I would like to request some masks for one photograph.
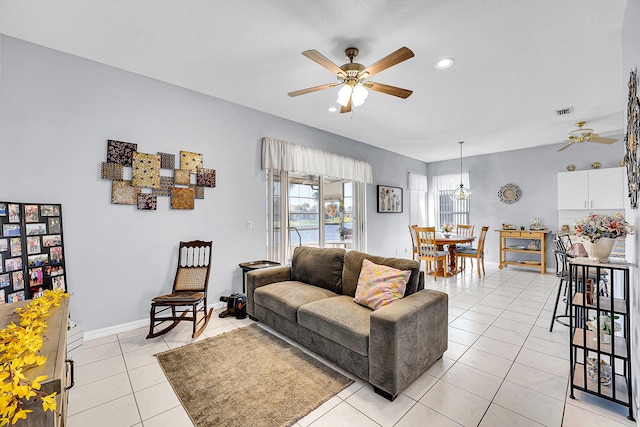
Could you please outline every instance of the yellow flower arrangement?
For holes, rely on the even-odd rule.
[[[23,407],[31,399],[40,400],[44,411],[56,411],[55,392],[48,395],[41,391],[41,382],[48,378],[44,375],[33,379],[25,377],[25,370],[32,367],[44,365],[47,360],[45,356],[39,355],[39,351],[42,347],[44,339],[43,335],[47,326],[45,319],[49,316],[50,309],[60,305],[61,298],[68,298],[68,294],[60,290],[46,290],[42,297],[32,301],[22,308],[15,309],[21,319],[19,325],[12,323],[0,331],[0,426],[14,424],[21,419],[26,419],[28,413],[33,411]]]

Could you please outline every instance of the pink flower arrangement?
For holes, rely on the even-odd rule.
[[[603,214],[589,214],[586,218],[576,221],[576,236],[585,238],[594,243],[599,241],[601,237],[616,238],[623,238],[634,232],[634,227],[626,221],[622,213],[617,212],[613,215]]]

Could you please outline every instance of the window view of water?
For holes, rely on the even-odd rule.
[[[299,245],[301,240],[302,245],[318,245],[319,239],[319,234],[317,228],[308,229],[296,227],[301,236],[299,237],[297,232],[293,229],[290,230],[290,239],[291,245]],[[339,224],[325,224],[325,240],[336,240],[340,239]],[[345,223],[344,226],[347,230],[352,228],[352,223]]]

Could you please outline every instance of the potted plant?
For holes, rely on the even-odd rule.
[[[441,230],[444,236],[448,238],[452,232],[455,228],[456,227],[452,224],[446,223],[442,225],[441,226]]]
[[[622,213],[618,212],[612,215],[608,214],[596,214],[592,213],[580,220],[576,220],[576,236],[585,239],[591,244],[591,248],[588,252],[591,258],[595,258],[599,262],[608,262],[608,258],[613,248],[616,238],[624,238],[629,234],[633,233],[634,227],[627,222]]]

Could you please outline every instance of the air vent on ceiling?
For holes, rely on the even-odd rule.
[[[573,113],[573,107],[570,107],[562,109],[556,110],[555,111],[557,116],[561,116]]]

